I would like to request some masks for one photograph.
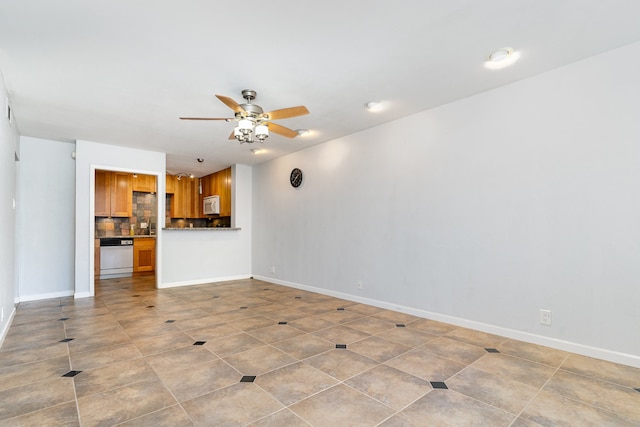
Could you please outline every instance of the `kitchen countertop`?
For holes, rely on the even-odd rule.
[[[180,228],[174,227],[176,228],[164,228],[161,230],[172,231],[226,231],[230,231],[241,230],[241,228],[237,227],[195,227],[191,228],[191,227]]]

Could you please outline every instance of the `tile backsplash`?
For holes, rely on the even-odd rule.
[[[128,218],[124,217],[113,218],[99,217],[95,217],[95,231],[96,237],[108,237],[129,236],[132,223],[134,226],[134,233],[137,235],[155,234],[157,226],[157,195],[153,193],[133,192],[132,205],[132,217]],[[140,228],[140,223],[148,223],[147,229]]]

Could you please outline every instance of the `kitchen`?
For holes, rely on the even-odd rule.
[[[158,199],[156,176],[134,173],[96,169],[95,174],[95,211],[94,274],[96,278],[105,279],[156,274],[156,239],[158,227],[157,209]],[[182,173],[174,174],[166,173],[165,230],[176,230],[229,229],[231,225],[231,214],[232,174],[230,167],[197,179]]]

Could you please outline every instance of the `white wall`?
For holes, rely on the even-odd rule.
[[[95,169],[101,169],[125,171],[156,175],[159,194],[165,194],[166,153],[161,153],[78,140],[76,144],[76,194],[75,255],[75,297],[82,297],[92,296],[94,292],[94,268],[93,253],[95,224],[94,219],[94,201]],[[164,197],[158,197],[159,229],[164,221],[165,203]],[[156,237],[156,248],[161,254],[162,248],[162,234],[159,230]],[[162,274],[162,266],[157,263],[156,280],[160,282]]]
[[[241,230],[170,230],[164,232],[164,244],[162,254],[163,276],[160,287],[169,287],[212,282],[242,278],[247,278],[251,276],[251,238],[252,234],[251,209],[251,168],[244,165],[234,165],[232,169],[233,192],[232,197],[232,226]]]
[[[75,162],[72,156],[76,144],[26,137],[21,137],[20,150],[20,173],[19,198],[21,202],[18,212],[20,219],[18,238],[20,242],[19,259],[19,300],[23,301],[73,295],[75,286],[74,275],[75,213]]]
[[[359,300],[640,367],[640,283],[640,79],[640,44],[634,44],[551,72],[283,157],[253,168],[253,274],[262,278]],[[291,168],[299,167],[305,172],[304,184],[296,191],[287,182]],[[540,308],[553,310],[553,326],[543,326],[537,322]],[[363,280],[363,291],[356,290],[356,280]]]
[[[0,346],[10,325],[13,316],[15,302],[17,295],[17,273],[16,269],[17,259],[14,252],[18,246],[16,236],[16,217],[14,207],[14,200],[17,200],[17,177],[16,156],[19,146],[19,137],[15,117],[10,125],[6,112],[6,107],[8,95],[3,77],[0,71],[0,222],[2,228],[0,243]]]

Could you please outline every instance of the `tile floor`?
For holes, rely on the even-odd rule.
[[[7,337],[0,350],[0,426],[192,426],[426,426],[640,426],[640,370],[370,306],[254,280],[247,280],[160,290],[154,289],[152,278],[102,280],[96,297],[87,299],[60,298],[20,304]]]

